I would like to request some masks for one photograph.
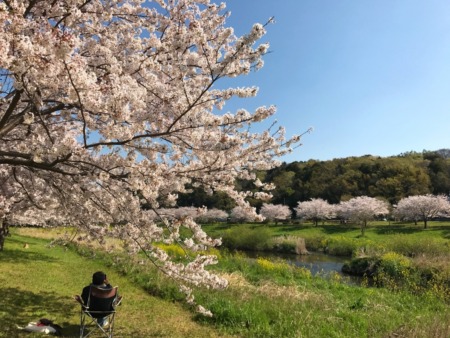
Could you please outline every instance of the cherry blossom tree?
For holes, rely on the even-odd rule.
[[[317,226],[319,221],[322,220],[329,219],[335,217],[336,213],[336,209],[335,205],[330,204],[326,201],[322,199],[318,198],[319,199],[311,199],[310,201],[298,202],[298,205],[295,209],[298,218],[302,218],[314,221],[315,226]]]
[[[194,219],[194,220],[206,211],[201,208],[191,207],[180,207],[176,208],[162,208],[158,210],[158,215],[156,216],[162,216],[162,214],[165,218],[172,219],[179,219],[187,217]]]
[[[261,206],[260,214],[267,220],[275,221],[276,222],[286,220],[291,218],[292,213],[288,206],[279,204],[273,204],[263,203],[262,208]]]
[[[222,210],[215,208],[211,208],[213,209],[209,209],[203,214],[199,215],[196,219],[197,220],[204,223],[209,222],[226,221],[229,216],[228,213]]]
[[[394,213],[397,218],[408,220],[413,220],[416,224],[418,220],[424,221],[424,227],[426,230],[428,221],[429,220],[442,214],[448,215],[450,212],[450,203],[447,196],[442,195],[427,195],[411,196],[401,199],[395,207]]]
[[[162,217],[173,220],[178,219],[189,217],[197,221],[206,222],[210,221],[225,220],[228,218],[228,213],[224,211],[214,208],[212,209],[192,207],[178,207],[176,208],[161,208],[156,211],[150,210],[146,213],[153,219],[156,220]]]
[[[367,225],[369,221],[373,220],[375,216],[386,215],[389,213],[388,205],[387,202],[374,198],[366,196],[361,196],[350,199],[349,201],[341,202],[338,207],[338,214],[345,219],[351,220],[360,224],[361,228],[361,232],[362,236],[364,236]]]
[[[230,214],[230,218],[232,222],[236,222],[255,221],[263,221],[264,217],[256,213],[255,208],[250,207],[236,206],[231,210]]]
[[[272,126],[262,132],[250,132],[250,125],[266,120],[276,112],[274,106],[260,107],[252,112],[242,109],[232,112],[222,112],[228,99],[254,97],[259,90],[255,87],[224,88],[217,85],[221,79],[238,77],[263,67],[262,56],[267,53],[268,43],[258,43],[265,33],[265,25],[255,24],[247,35],[238,37],[226,23],[225,3],[218,5],[206,0],[151,1],[129,0],[5,0],[0,3],[0,195],[9,204],[6,218],[25,213],[57,219],[83,230],[86,238],[102,242],[105,235],[120,238],[134,251],[143,251],[162,271],[184,283],[224,287],[227,282],[203,268],[217,261],[214,256],[199,256],[186,265],[172,262],[165,252],[152,245],[155,241],[177,242],[192,250],[220,244],[220,240],[211,238],[189,217],[173,220],[157,213],[160,206],[174,205],[178,193],[189,192],[186,187],[200,187],[209,192],[226,192],[240,207],[249,208],[245,199],[253,193],[235,191],[235,179],[255,180],[254,170],[267,170],[279,164],[276,159],[297,146],[300,136],[285,139],[285,129]],[[143,210],[142,205],[153,210],[160,218],[156,222]],[[181,238],[180,227],[189,228],[192,237]]]

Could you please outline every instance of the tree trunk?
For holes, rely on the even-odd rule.
[[[365,236],[365,232],[367,223],[368,222],[364,221],[361,223],[361,236],[363,237]]]
[[[425,218],[424,221],[424,229],[427,229],[427,218]]]
[[[9,234],[9,226],[7,221],[6,220],[2,220],[1,222],[0,229],[0,251],[3,251],[4,243],[6,236],[10,235]]]

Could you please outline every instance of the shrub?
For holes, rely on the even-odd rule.
[[[344,237],[335,237],[337,238],[332,238],[328,241],[326,249],[326,252],[331,255],[340,256],[352,256],[353,252],[357,249],[358,245],[356,241],[350,238]]]
[[[308,254],[308,250],[306,248],[306,244],[305,239],[300,237],[294,236],[281,236],[273,239],[271,245],[274,251],[284,253],[295,253],[301,255]]]
[[[389,252],[381,255],[380,268],[391,277],[400,278],[408,277],[411,264],[410,260],[406,257],[400,254],[393,252]]]
[[[307,250],[312,251],[324,251],[327,246],[328,241],[325,236],[317,235],[319,236],[305,236],[305,242]]]
[[[224,232],[222,236],[222,240],[223,246],[229,249],[236,250],[246,250],[253,251],[266,250],[270,248],[270,241],[272,236],[270,230],[266,227],[257,227],[253,228],[249,226],[236,226]]]
[[[176,244],[156,244],[154,245],[163,250],[170,255],[174,257],[179,258],[184,257],[186,254],[185,250],[183,248]]]

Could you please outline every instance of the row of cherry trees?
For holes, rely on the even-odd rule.
[[[403,198],[397,205],[391,206],[386,202],[378,199],[366,196],[356,197],[338,204],[331,204],[320,198],[302,202],[298,202],[298,206],[294,209],[297,218],[311,221],[317,226],[320,221],[337,218],[345,221],[349,221],[360,224],[363,235],[368,223],[378,217],[390,215],[396,219],[416,222],[423,221],[426,229],[429,220],[439,216],[450,216],[450,201],[445,195],[420,195]],[[160,209],[156,212],[170,218],[190,217],[200,222],[209,222],[229,220],[233,222],[243,222],[248,221],[257,222],[265,220],[275,222],[283,221],[291,219],[293,215],[292,211],[287,205],[263,203],[258,215],[253,208],[238,206],[234,207],[230,213],[215,208],[211,209],[190,207]],[[148,216],[156,219],[158,215],[154,212],[150,212]]]
[[[346,220],[354,221],[361,224],[365,228],[368,222],[378,216],[386,216],[390,214],[397,219],[416,222],[420,220],[424,222],[424,227],[427,228],[427,221],[438,216],[448,216],[450,213],[450,203],[448,197],[443,195],[428,195],[411,196],[401,199],[397,205],[393,205],[391,209],[389,204],[384,201],[375,198],[364,196],[353,198],[348,201],[342,202],[338,204],[331,204],[321,199],[314,199],[304,202],[299,202],[296,211],[298,217],[306,219],[313,220],[316,225],[319,221],[336,217]]]

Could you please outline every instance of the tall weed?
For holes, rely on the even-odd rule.
[[[270,248],[270,242],[272,237],[272,233],[270,231],[267,227],[254,227],[242,225],[233,227],[225,231],[222,235],[222,240],[223,246],[229,249],[234,250],[242,250],[257,251],[266,250]]]

